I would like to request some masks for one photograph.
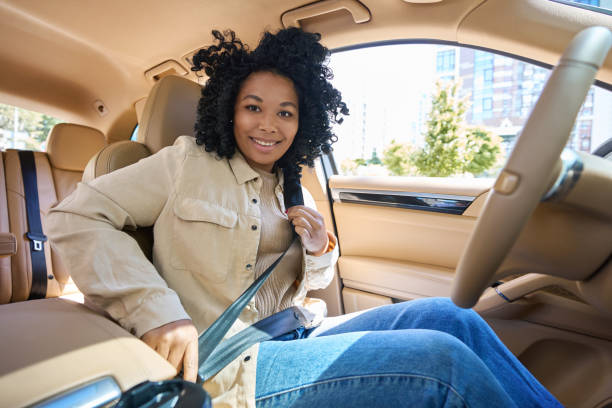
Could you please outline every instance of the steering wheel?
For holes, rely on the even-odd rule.
[[[474,307],[482,293],[494,280],[496,272],[512,247],[526,222],[546,192],[556,171],[560,155],[567,142],[577,114],[612,44],[612,33],[605,27],[590,27],[578,33],[568,46],[554,69],[528,119],[504,168],[496,180],[457,267],[452,287],[451,298],[456,305],[466,308]]]

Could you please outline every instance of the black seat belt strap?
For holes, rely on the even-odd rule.
[[[47,276],[46,263],[44,251],[44,242],[48,239],[43,233],[41,221],[34,152],[30,151],[18,151],[21,168],[22,178],[23,182],[28,230],[26,236],[30,242],[30,247],[32,274],[32,284],[29,299],[36,299],[45,298],[47,289]]]

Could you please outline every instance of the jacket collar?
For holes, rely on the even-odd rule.
[[[249,181],[256,179],[259,175],[256,171],[252,169],[241,153],[237,148],[235,154],[229,160],[229,164],[238,184],[243,184]],[[282,170],[277,169],[277,175],[280,187],[283,188],[283,183],[284,179]]]
[[[258,173],[251,168],[238,149],[236,149],[235,153],[229,160],[229,164],[238,184],[243,184],[248,181],[252,180],[258,177]]]

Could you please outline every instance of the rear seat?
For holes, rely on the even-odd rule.
[[[87,161],[106,145],[104,135],[99,131],[89,127],[71,124],[58,124],[52,130],[48,140],[47,152],[34,152],[41,220],[50,208],[70,194],[81,179]],[[32,283],[30,247],[25,235],[28,230],[25,205],[24,189],[18,150],[10,149],[4,152],[4,174],[6,181],[6,202],[8,211],[8,228],[17,238],[17,253],[10,258],[10,275],[6,273],[6,258],[0,259],[0,304],[28,300]],[[69,275],[59,261],[59,257],[54,257],[47,241],[44,248],[47,271],[47,290],[46,297],[55,297],[62,294],[66,285],[69,281]],[[0,232],[4,231],[2,218],[0,216]],[[2,205],[2,198],[0,193],[0,208]]]
[[[8,216],[8,212],[6,192],[6,187],[4,169],[4,153],[0,151],[0,233],[6,233],[10,232]],[[0,304],[4,304],[9,302],[11,297],[11,272],[10,257],[0,257]]]

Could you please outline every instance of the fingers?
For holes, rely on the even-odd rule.
[[[198,360],[198,345],[197,341],[189,343],[186,348],[183,359],[183,376],[184,380],[188,381],[195,382],[197,378]]]
[[[311,235],[308,229],[305,228],[300,226],[296,226],[295,229],[296,233],[303,239],[301,240],[309,240],[311,239]]]
[[[322,216],[317,211],[304,206],[295,206],[291,207],[287,214],[290,221],[296,226],[301,226],[309,230],[318,230],[324,227],[324,221]]]
[[[156,345],[155,350],[161,357],[167,360],[169,356],[170,352],[170,344],[166,341],[162,340]],[[173,365],[176,367],[175,363]]]
[[[197,375],[198,358],[197,343],[198,339],[197,330],[190,320],[181,320],[172,322],[149,331],[142,336],[142,340],[179,371],[183,366],[184,378],[195,382]]]
[[[167,361],[177,369],[179,372],[183,363],[185,351],[188,344],[182,343],[176,343],[169,352],[168,356],[166,357]]]

